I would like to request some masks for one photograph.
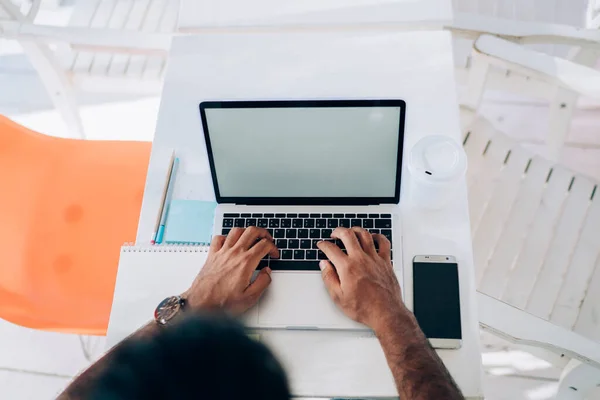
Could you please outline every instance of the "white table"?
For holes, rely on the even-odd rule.
[[[174,38],[159,114],[137,238],[138,243],[148,243],[158,210],[164,171],[157,167],[166,149],[175,148],[181,161],[174,198],[214,199],[198,107],[200,101],[214,99],[402,98],[407,101],[405,149],[410,149],[419,138],[431,134],[444,134],[460,141],[458,106],[456,97],[450,33],[444,32],[370,32],[210,34]],[[408,306],[412,308],[412,256],[420,254],[453,254],[459,261],[463,346],[460,350],[438,352],[467,397],[482,398],[482,373],[466,186],[461,182],[460,193],[455,202],[442,211],[426,212],[413,209],[406,200],[410,190],[410,178],[404,167],[402,190],[404,288]],[[389,397],[397,394],[377,340],[370,335],[352,333],[271,331],[261,335],[283,362],[290,376],[294,394],[307,397],[316,396]]]
[[[384,27],[408,30],[421,29],[439,29],[452,21],[452,3],[448,0],[275,0],[256,0],[252,1],[230,0],[181,0],[177,30],[181,32],[196,33],[214,30],[253,30],[286,29],[293,30],[310,28],[330,30],[341,29],[351,26],[355,27],[380,29]]]

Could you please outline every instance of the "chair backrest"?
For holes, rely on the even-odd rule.
[[[68,26],[77,27],[102,28],[153,33],[175,33],[179,7],[179,0],[77,0]],[[153,55],[84,51],[70,52],[63,48],[59,57],[66,69],[75,73],[96,75],[151,79],[159,79],[163,74],[166,64],[166,57]]]
[[[0,199],[0,255],[0,318],[31,328],[74,333],[103,335],[106,331],[111,306],[120,246],[135,239],[151,145],[147,142],[105,141],[90,141],[56,138],[35,133],[0,115],[0,185],[2,192]]]
[[[467,174],[476,277],[479,291],[596,341],[600,342],[600,232],[600,193],[597,182],[533,154],[498,131],[486,119],[478,118],[465,130],[464,147],[469,159],[469,168]]]

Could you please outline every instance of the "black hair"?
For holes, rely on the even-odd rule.
[[[240,324],[224,316],[205,315],[191,317],[166,328],[154,336],[130,340],[115,349],[110,367],[100,374],[90,400],[173,400],[196,399],[224,400],[235,399],[288,400],[290,395],[286,376],[281,366],[267,347],[248,336]]]

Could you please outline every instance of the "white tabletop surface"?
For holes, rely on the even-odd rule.
[[[357,26],[393,26],[408,29],[428,29],[442,26],[452,20],[452,4],[450,0],[280,0],[256,0],[252,1],[232,0],[181,0],[178,24],[178,30],[184,32],[200,32],[213,29],[238,29],[279,27],[293,28],[318,27],[329,29],[352,25]]]
[[[214,199],[198,107],[200,101],[220,99],[370,99],[401,98],[407,102],[405,153],[422,137],[433,134],[446,135],[460,141],[459,115],[455,87],[450,33],[439,32],[369,32],[210,34],[174,38],[158,119],[137,237],[138,243],[149,243],[158,210],[165,169],[158,167],[167,149],[175,149],[181,161],[174,198]],[[410,178],[404,166],[400,207],[403,221],[403,278],[408,307],[412,307],[412,259],[414,255],[451,254],[459,260],[463,347],[459,350],[438,352],[466,396],[475,398],[482,397],[482,372],[466,185],[461,180],[458,197],[443,210],[434,212],[419,210],[409,204]],[[395,388],[377,340],[369,335],[355,333],[272,331],[260,335],[282,360],[290,376],[293,392],[300,396],[349,396],[356,397],[395,396]]]

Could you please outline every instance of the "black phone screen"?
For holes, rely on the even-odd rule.
[[[428,339],[462,339],[458,271],[457,263],[413,262],[414,314],[422,330]]]

